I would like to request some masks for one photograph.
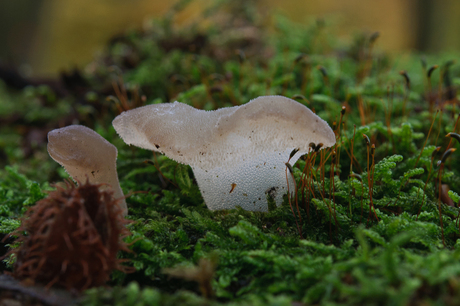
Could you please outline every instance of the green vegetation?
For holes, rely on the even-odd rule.
[[[445,134],[458,132],[458,104],[456,88],[460,82],[460,66],[455,64],[453,55],[431,57],[414,55],[393,59],[375,50],[378,34],[360,34],[345,45],[335,38],[327,22],[317,21],[308,26],[293,24],[282,18],[273,19],[273,28],[267,27],[268,19],[251,6],[238,6],[239,1],[228,1],[205,12],[205,22],[183,28],[173,26],[173,12],[143,31],[132,32],[111,42],[105,57],[90,64],[77,90],[75,78],[68,82],[67,93],[58,95],[48,86],[28,87],[19,92],[0,85],[0,121],[0,153],[2,157],[0,175],[0,233],[8,234],[20,225],[18,220],[27,208],[46,195],[50,183],[62,181],[67,174],[47,156],[44,135],[51,129],[74,123],[84,124],[92,128],[118,147],[118,170],[121,185],[128,197],[131,236],[126,239],[134,253],[122,253],[138,271],[132,274],[114,273],[109,288],[87,290],[81,300],[84,305],[292,305],[324,304],[375,305],[439,304],[456,305],[460,302],[460,244],[459,219],[460,167],[458,151],[442,157],[449,148],[459,148],[458,140]],[[145,104],[180,101],[206,110],[241,104],[259,96],[275,94],[295,98],[312,109],[330,124],[337,133],[337,147],[308,154],[293,167],[298,195],[266,214],[237,210],[211,212],[206,208],[190,169],[158,154],[125,145],[111,126],[111,120],[121,111]],[[180,267],[184,275],[169,276],[173,267]],[[193,274],[197,281],[185,276],[186,272]],[[6,270],[12,267],[6,259]]]

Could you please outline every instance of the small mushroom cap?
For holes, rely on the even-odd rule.
[[[119,184],[116,167],[117,148],[91,129],[80,125],[72,125],[62,128],[53,130],[48,133],[48,153],[54,160],[64,167],[67,173],[76,181],[84,182],[88,179],[92,183],[97,184],[104,183],[110,185],[114,192],[114,198],[122,198],[124,197],[123,193]],[[122,199],[120,206],[127,214],[126,201]]]
[[[146,106],[125,112],[115,118],[113,125],[118,133],[125,142],[143,148],[163,153],[169,157],[181,163],[188,164],[192,167],[207,205],[212,209],[232,208],[238,205],[249,210],[267,210],[266,190],[284,190],[276,200],[279,205],[282,200],[282,196],[287,190],[284,162],[288,162],[290,153],[295,149],[300,149],[290,160],[291,165],[302,155],[309,152],[310,143],[323,144],[323,148],[335,145],[335,135],[327,123],[305,106],[291,99],[280,96],[263,96],[250,101],[244,105],[210,111],[199,110],[179,102]],[[257,194],[251,191],[255,181],[259,182]]]

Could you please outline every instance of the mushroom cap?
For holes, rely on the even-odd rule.
[[[295,149],[300,149],[290,160],[292,165],[303,154],[308,153],[310,143],[322,143],[325,148],[335,144],[335,135],[327,123],[305,106],[291,99],[281,96],[263,96],[252,100],[244,105],[210,111],[199,110],[185,104],[178,102],[145,106],[125,112],[115,118],[112,125],[125,142],[142,148],[160,152],[181,163],[188,164],[192,167],[206,203],[210,209],[232,208],[238,205],[249,210],[268,210],[265,191],[275,188],[275,190],[287,189],[287,185],[284,162],[288,162],[290,153]],[[249,196],[256,181],[260,181],[257,194]],[[282,201],[283,191],[276,199],[279,205]],[[237,186],[232,189],[233,183]]]
[[[88,179],[90,183],[97,184],[103,183],[110,185],[114,192],[114,198],[124,198],[124,196],[119,184],[116,168],[117,148],[90,128],[79,125],[73,125],[62,128],[53,130],[48,133],[48,143],[47,147],[49,155],[57,162],[64,167],[66,171],[75,181],[84,182]],[[127,212],[126,202],[122,199],[120,205],[123,210]]]
[[[210,111],[196,109],[186,104],[178,102],[145,106],[124,112],[112,121],[116,131],[127,144],[162,153],[181,163],[206,169],[211,169],[224,163],[230,165],[241,160],[243,156],[249,156],[269,151],[274,152],[286,148],[299,148],[303,154],[307,153],[310,143],[323,143],[323,147],[329,147],[335,144],[335,136],[328,124],[309,109],[296,101],[282,96],[263,96],[252,100],[244,105]]]

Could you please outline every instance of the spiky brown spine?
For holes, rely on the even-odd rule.
[[[17,257],[14,269],[13,275],[20,279],[29,279],[46,284],[50,287],[55,284],[62,286],[68,289],[75,289],[81,291],[90,287],[102,285],[108,280],[111,272],[116,269],[128,272],[128,267],[120,265],[122,260],[116,258],[118,251],[122,250],[129,251],[121,238],[129,235],[129,231],[124,227],[127,222],[123,217],[121,210],[112,196],[112,192],[99,190],[100,186],[88,183],[77,186],[67,181],[67,188],[58,187],[44,199],[38,202],[25,213],[21,226],[18,230],[19,240],[23,242],[19,248],[13,251]]]

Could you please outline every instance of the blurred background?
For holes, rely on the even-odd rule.
[[[175,1],[132,0],[0,0],[0,65],[18,68],[23,76],[53,77],[61,71],[82,67],[103,51],[108,40],[115,35],[137,28],[141,28],[148,18],[164,15]],[[275,13],[281,13],[297,23],[308,23],[317,18],[321,18],[334,25],[339,36],[349,37],[356,31],[381,32],[377,48],[393,53],[411,51],[430,53],[460,50],[460,0],[454,0],[346,0],[323,0],[319,1],[299,0],[258,0],[258,5],[269,9]],[[218,0],[198,0],[193,2],[174,20],[179,24],[185,24],[199,17],[200,10]]]

